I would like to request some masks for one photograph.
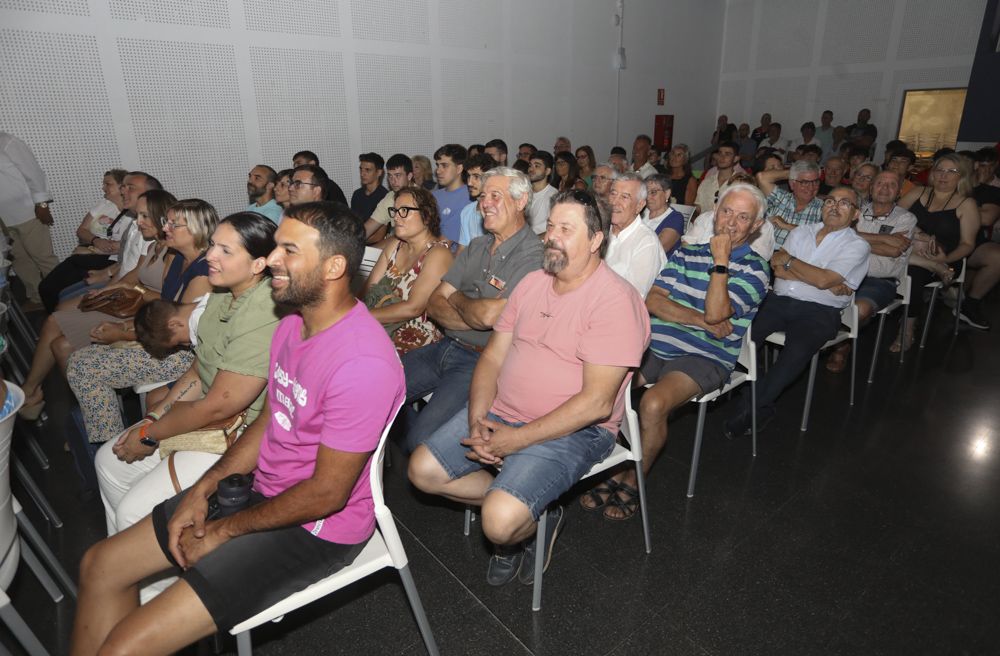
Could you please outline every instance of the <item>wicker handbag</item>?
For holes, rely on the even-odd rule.
[[[208,425],[202,428],[161,440],[159,444],[159,451],[161,458],[166,459],[174,452],[183,451],[196,451],[221,455],[234,443],[241,433],[246,421],[246,411],[223,420]]]

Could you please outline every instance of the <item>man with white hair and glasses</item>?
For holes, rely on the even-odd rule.
[[[757,173],[757,179],[761,190],[767,195],[768,207],[766,217],[775,226],[775,248],[779,250],[792,230],[799,226],[819,223],[822,219],[822,200],[817,198],[820,182],[820,171],[817,164],[806,161],[799,161],[792,165],[790,169],[767,170]],[[789,180],[789,190],[782,189],[776,184],[782,180]]]

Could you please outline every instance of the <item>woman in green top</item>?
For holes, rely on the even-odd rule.
[[[185,452],[176,454],[172,468],[160,459],[157,448],[140,443],[140,434],[157,441],[211,425],[245,411],[247,423],[254,421],[263,406],[269,363],[269,344],[279,319],[272,299],[266,257],[274,248],[275,225],[261,214],[242,212],[226,218],[215,231],[206,255],[209,281],[218,292],[211,294],[198,323],[194,362],[166,394],[154,395],[144,424],[103,445],[96,457],[98,479],[107,514],[109,533],[120,531],[146,515],[156,504],[175,493],[172,479],[175,475],[181,487],[190,486],[219,456],[205,453]]]

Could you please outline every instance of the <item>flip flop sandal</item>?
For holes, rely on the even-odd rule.
[[[608,498],[605,510],[603,514],[604,518],[613,521],[625,521],[635,515],[639,508],[639,494],[637,489],[629,485],[619,482],[614,495]],[[614,508],[621,512],[622,516],[611,516],[607,513],[609,508]],[[626,498],[623,498],[618,494],[624,494]]]
[[[619,488],[619,483],[613,479],[608,480],[595,486],[584,493],[580,498],[580,504],[583,509],[589,512],[594,512],[606,506],[611,498],[614,497],[616,492]],[[588,499],[595,505],[587,505],[584,501]]]

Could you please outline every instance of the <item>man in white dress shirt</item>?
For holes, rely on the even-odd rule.
[[[755,344],[761,345],[771,333],[785,331],[785,343],[776,361],[756,384],[757,426],[759,430],[773,418],[778,397],[802,372],[815,354],[839,330],[841,311],[852,302],[852,295],[868,273],[870,246],[850,227],[860,214],[857,194],[853,189],[841,186],[834,189],[823,202],[822,222],[802,225],[791,232],[782,247],[770,260],[775,279],[773,289],[764,300],[752,324],[752,334]],[[744,393],[740,410],[724,424],[727,438],[749,434],[751,427],[750,395]]]
[[[54,222],[49,206],[53,196],[47,191],[46,177],[31,150],[23,141],[4,131],[0,131],[0,219],[12,240],[13,268],[23,283],[30,306],[41,307],[37,284],[60,262],[54,254],[49,228]]]
[[[647,191],[644,181],[637,173],[627,172],[616,175],[608,199],[611,210],[611,229],[605,261],[611,269],[634,286],[643,298],[666,263],[666,256],[656,234],[639,219],[646,202]]]

